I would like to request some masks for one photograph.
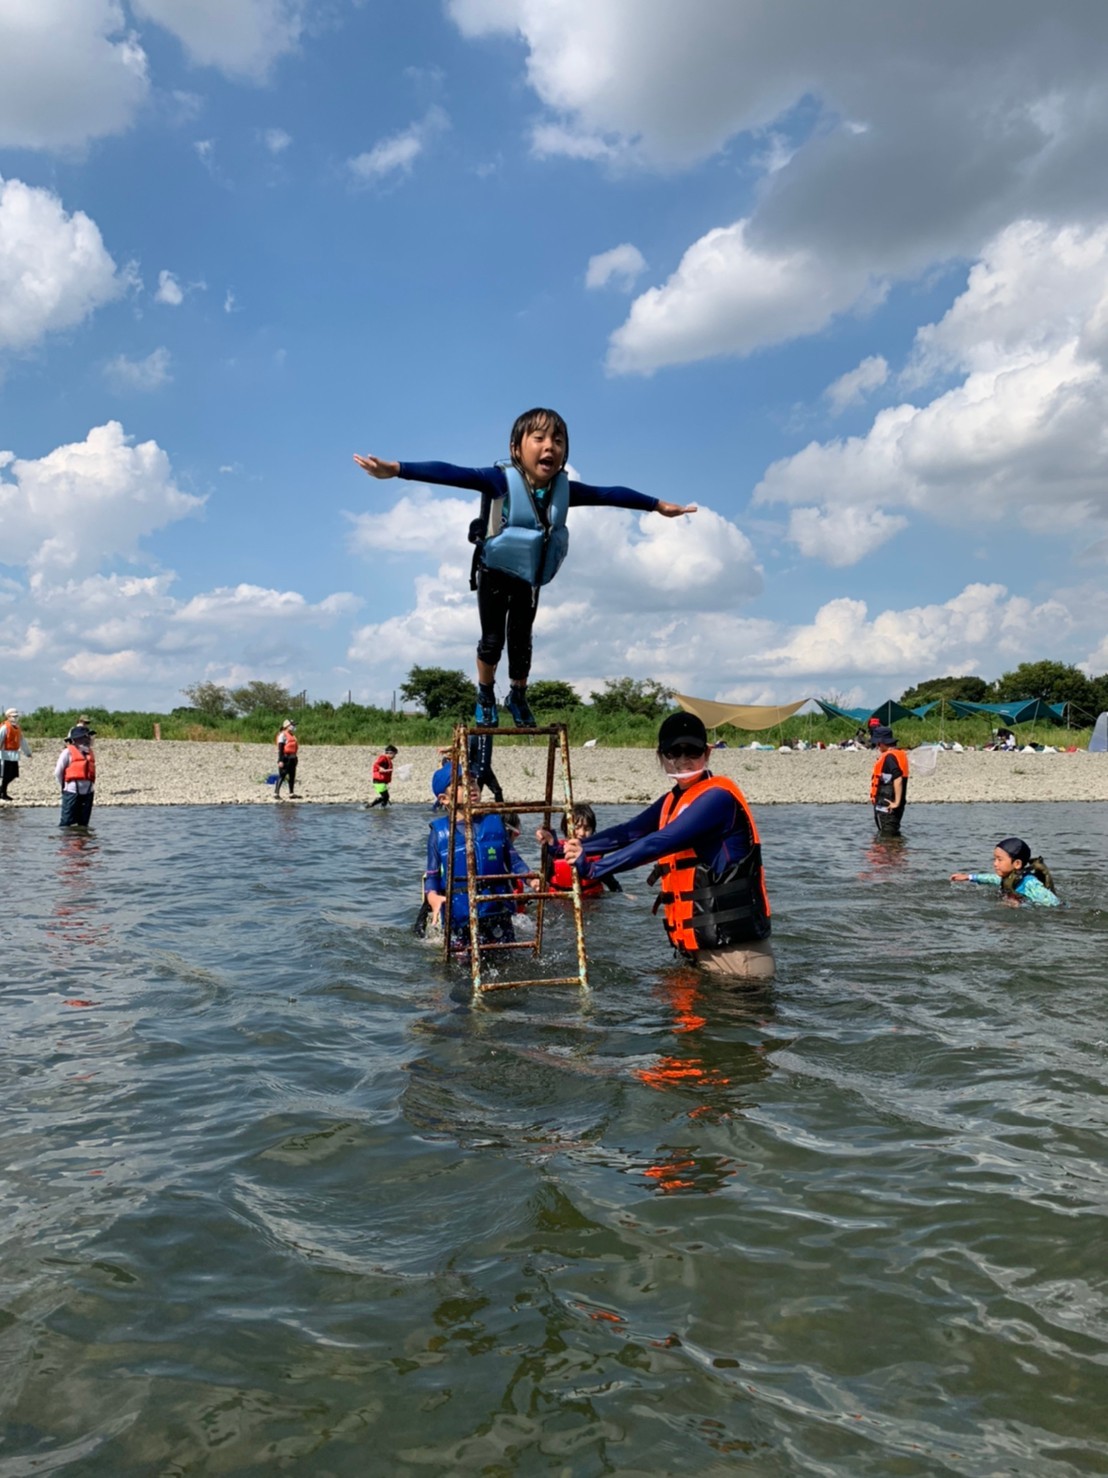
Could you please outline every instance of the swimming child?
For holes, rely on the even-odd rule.
[[[952,882],[970,882],[1000,888],[1003,896],[1012,901],[1020,901],[1039,906],[1058,907],[1062,903],[1054,890],[1054,881],[1041,856],[1032,858],[1028,844],[1020,838],[1010,837],[998,842],[993,853],[994,871],[990,873],[956,872],[949,877]]]
[[[510,461],[483,468],[467,468],[439,462],[420,463],[391,461],[356,454],[353,460],[375,479],[395,478],[468,489],[481,493],[480,516],[470,525],[470,540],[475,546],[470,585],[477,593],[481,636],[477,648],[477,702],[474,716],[479,727],[496,727],[499,721],[495,690],[496,669],[507,644],[510,688],[507,705],[518,727],[536,727],[526,696],[532,657],[532,632],[541,587],[553,579],[568,550],[567,512],[571,507],[604,506],[656,512],[669,519],[697,511],[697,506],[666,502],[625,487],[595,487],[567,478],[568,432],[564,418],[552,410],[537,407],[518,416],[509,438]]]
[[[547,844],[552,864],[550,886],[553,891],[572,892],[573,867],[565,856],[565,843],[547,828],[541,827],[536,830],[536,839]],[[596,819],[594,809],[588,803],[575,803],[571,813],[564,813],[561,826],[562,836],[567,840],[571,835],[581,844],[596,833]],[[580,885],[582,897],[600,896],[606,887],[610,892],[622,892],[622,887],[616,878],[610,874],[599,880],[582,879]]]

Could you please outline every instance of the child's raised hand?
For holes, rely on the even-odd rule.
[[[686,514],[691,514],[698,511],[698,504],[681,505],[660,500],[656,503],[655,511],[665,517],[674,518]]]
[[[396,477],[399,473],[401,463],[393,461],[387,461],[371,456],[365,456],[354,454],[353,460],[371,477],[384,480]]]
[[[556,839],[554,833],[550,830],[541,826],[536,829],[535,838],[539,843],[547,845],[553,845]]]

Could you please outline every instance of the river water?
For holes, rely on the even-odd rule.
[[[269,807],[100,810],[89,835],[60,833],[43,810],[0,813],[3,846],[2,1293],[0,1300],[0,1478],[34,1474],[506,1474],[1021,1475],[1033,1478],[1108,1472],[1105,1107],[1108,808],[1100,805],[910,806],[902,845],[875,842],[864,806],[761,809],[780,975],[772,990],[730,995],[672,964],[642,876],[587,907],[592,988],[503,993],[471,1004],[464,976],[411,936],[428,815],[422,808]],[[1068,909],[1004,908],[990,890],[946,883],[954,867],[987,867],[996,838],[1017,830],[1048,858]],[[544,974],[565,974],[573,939],[561,910]]]

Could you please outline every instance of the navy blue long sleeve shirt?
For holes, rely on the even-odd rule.
[[[398,475],[401,479],[469,489],[482,495],[483,500],[505,498],[509,489],[503,467],[467,468],[443,462],[401,462]],[[627,487],[597,487],[570,479],[569,488],[569,506],[604,506],[625,508],[645,512],[654,511],[659,500]]]
[[[731,795],[714,786],[689,803],[679,815],[663,829],[659,829],[665,795],[628,822],[597,832],[586,840],[577,867],[583,877],[595,879],[653,862],[664,856],[687,849],[695,850],[698,861],[718,872],[748,855],[752,841],[745,813]]]

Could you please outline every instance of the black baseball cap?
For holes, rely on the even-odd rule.
[[[658,749],[663,752],[674,744],[682,741],[699,743],[702,747],[707,748],[707,731],[700,718],[693,714],[681,711],[670,715],[661,724],[658,736]]]

